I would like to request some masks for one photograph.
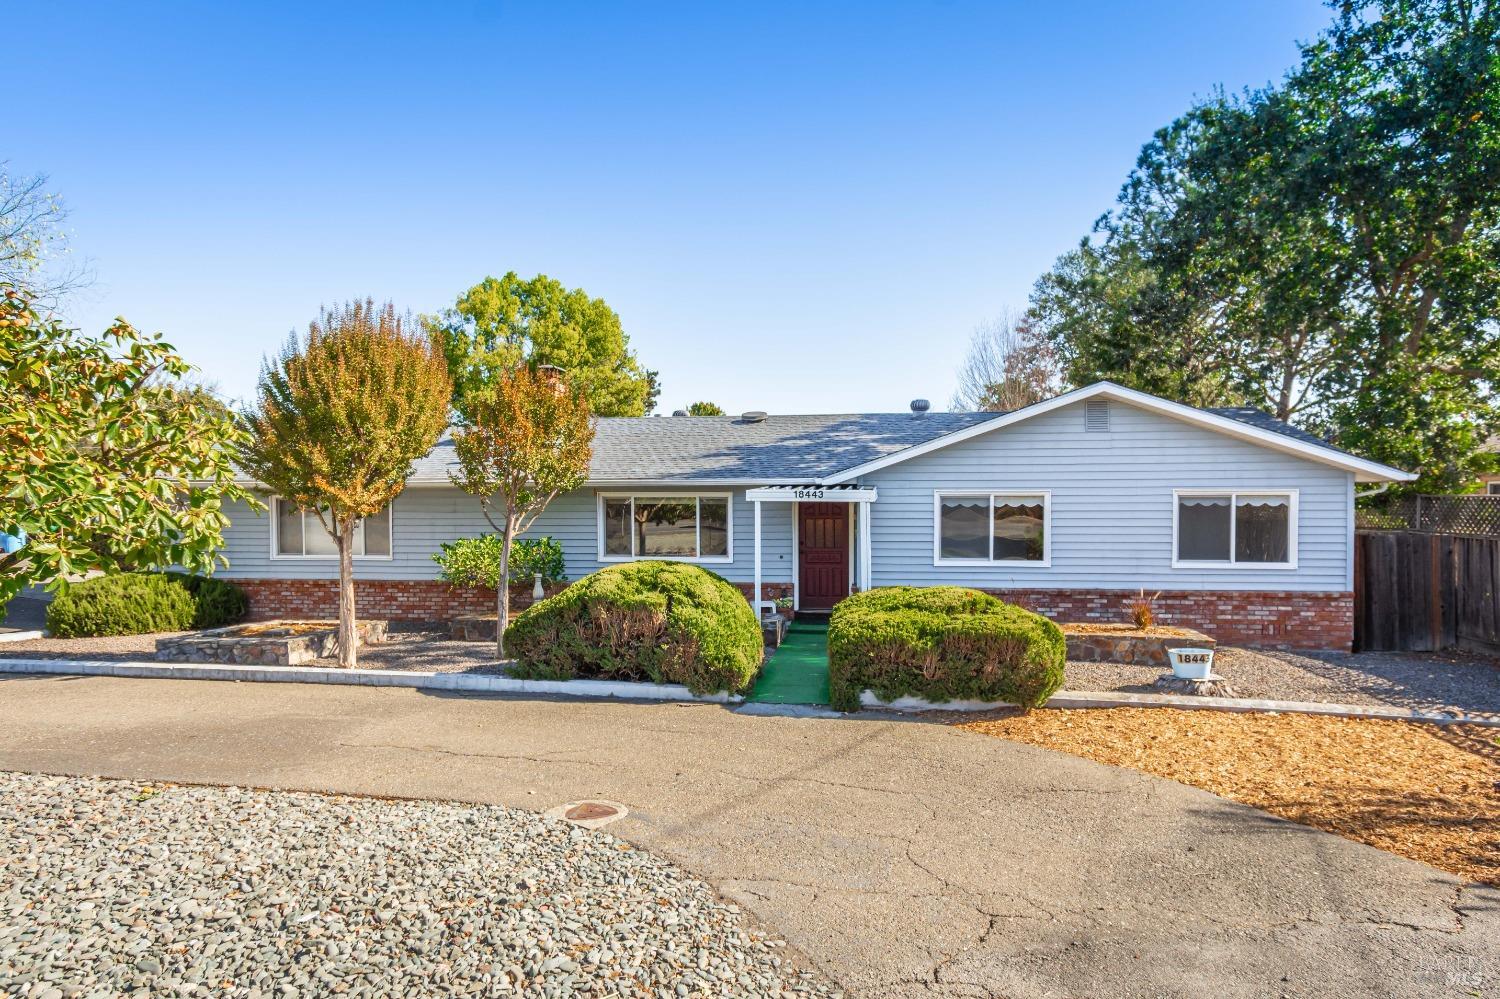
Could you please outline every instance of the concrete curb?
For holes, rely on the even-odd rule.
[[[1241,713],[1293,713],[1345,717],[1413,721],[1436,724],[1466,724],[1500,728],[1500,717],[1464,713],[1433,712],[1393,707],[1239,698],[1218,698],[1171,695],[1136,694],[1124,692],[1083,692],[1061,691],[1053,695],[1043,707],[1057,709],[1119,708],[1124,707],[1222,711]],[[912,697],[904,697],[889,703],[880,701],[871,691],[863,691],[861,705],[872,708],[903,712],[936,711],[983,711],[1015,707],[1007,702],[960,701],[936,703]]]
[[[45,637],[44,632],[39,630],[29,630],[27,631],[19,631],[4,633],[0,633],[0,643],[36,640]]]
[[[146,661],[107,661],[0,658],[0,674],[90,675],[141,678],[184,679],[244,682],[279,682],[396,687],[478,693],[535,694],[586,698],[698,702],[738,704],[743,698],[725,693],[697,696],[681,685],[591,680],[556,681],[519,679],[493,675],[385,670],[348,670],[324,667],[161,663]]]
[[[739,713],[809,718],[838,718],[844,715],[824,706],[749,704],[740,696],[721,693],[699,697],[680,685],[595,680],[543,681],[490,675],[379,670],[347,670],[326,667],[209,665],[124,661],[0,658],[0,674],[98,675],[119,677],[400,687],[457,692],[546,695],[598,699],[712,703],[734,705]],[[1500,717],[1461,713],[1429,712],[1393,707],[1268,700],[1122,693],[1060,691],[1051,697],[1044,708],[1071,709],[1132,707],[1239,712],[1269,712],[1412,721],[1437,724],[1466,724],[1500,728]],[[860,700],[866,708],[906,713],[987,711],[1015,706],[1006,702],[955,701],[935,704],[912,696],[885,703],[866,690]]]
[[[762,702],[747,702],[733,709],[735,713],[745,715],[802,718],[841,718],[847,716],[831,708],[817,705],[782,704]]]

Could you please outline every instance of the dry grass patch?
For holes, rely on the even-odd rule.
[[[1481,883],[1500,884],[1500,730],[1475,726],[1434,726],[1407,722],[1310,716],[1120,708],[1103,710],[1046,710],[959,725],[971,731],[1053,749],[1183,782],[1291,820],[1381,848]]]

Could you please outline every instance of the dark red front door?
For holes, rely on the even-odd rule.
[[[798,510],[799,605],[803,609],[829,609],[849,594],[849,554],[848,505],[836,503],[799,503]]]

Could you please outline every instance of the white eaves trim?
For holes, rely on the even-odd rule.
[[[1331,448],[1303,441],[1109,382],[1099,382],[995,418],[844,470],[820,480],[825,485],[837,484],[1088,399],[1103,397],[1155,412],[1235,438],[1353,472],[1357,482],[1410,482],[1419,476],[1386,465],[1342,453]]]

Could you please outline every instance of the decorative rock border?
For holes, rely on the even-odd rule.
[[[272,666],[295,666],[333,655],[337,651],[338,622],[288,620],[236,625],[157,640],[155,658],[162,662],[193,663],[257,664]],[[387,632],[387,622],[383,620],[358,620],[355,627],[360,646],[384,642]],[[277,634],[279,629],[305,628],[310,625],[322,626],[316,630]]]
[[[1060,623],[1066,642],[1066,657],[1072,661],[1171,667],[1167,648],[1184,647],[1215,649],[1217,644],[1213,638],[1191,629],[1173,628],[1176,634],[1166,635],[1121,624],[1117,630],[1098,631],[1099,625],[1092,625],[1089,631],[1069,630],[1079,626]]]

